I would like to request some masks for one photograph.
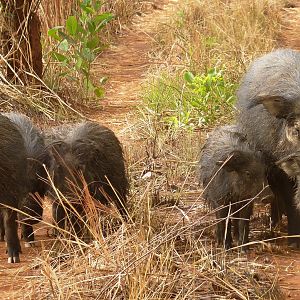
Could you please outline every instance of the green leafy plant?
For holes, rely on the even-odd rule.
[[[198,112],[199,118],[199,124],[208,125],[216,123],[220,119],[231,116],[233,111],[235,100],[235,94],[236,84],[226,81],[223,74],[223,71],[212,67],[206,74],[197,75],[195,76],[190,72],[185,72],[184,77],[186,83],[190,93],[189,102],[194,109]]]
[[[69,16],[66,21],[65,26],[58,26],[53,28],[48,31],[49,36],[58,42],[56,50],[51,53],[53,59],[61,65],[63,71],[58,74],[59,78],[66,76],[71,79],[79,82],[84,88],[87,94],[92,92],[98,97],[103,97],[104,91],[101,85],[105,80],[105,78],[100,79],[99,85],[94,84],[91,79],[91,65],[99,52],[103,50],[104,46],[99,36],[99,33],[113,17],[112,13],[105,12],[100,14],[100,10],[102,6],[102,1],[88,0],[84,0],[79,3],[80,11],[79,16]]]
[[[145,100],[145,104],[147,112],[152,114],[168,127],[177,128],[194,129],[198,127],[208,126],[218,124],[225,123],[232,119],[234,107],[236,84],[226,80],[223,74],[223,71],[213,68],[206,73],[198,75],[194,75],[190,72],[185,72],[183,77],[166,75],[162,74],[161,77],[154,79],[147,88],[144,96]]]

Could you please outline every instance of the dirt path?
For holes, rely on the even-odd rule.
[[[298,50],[300,50],[300,0],[291,1],[291,2],[285,10],[284,13],[284,25],[281,36],[280,41],[281,39],[281,46],[290,48]]]
[[[101,102],[104,108],[103,111],[98,111],[89,113],[89,117],[102,123],[107,125],[121,135],[132,122],[132,118],[134,118],[134,111],[141,104],[140,92],[144,80],[150,67],[161,63],[151,59],[152,43],[155,38],[155,29],[158,24],[164,21],[172,10],[178,1],[173,0],[163,0],[159,1],[152,1],[152,12],[144,14],[135,17],[132,26],[124,30],[121,36],[119,36],[115,44],[111,46],[109,50],[102,54],[98,63],[96,62],[93,72],[102,76],[107,76],[109,80],[106,86],[106,96]]]
[[[155,27],[166,19],[178,1],[172,0],[153,1],[153,7],[148,13],[136,16],[131,27],[125,29],[112,47],[102,55],[95,64],[93,72],[109,78],[106,88],[106,95],[102,102],[104,109],[89,112],[88,117],[108,126],[113,129],[122,140],[126,140],[126,129],[131,126],[135,117],[135,110],[141,103],[141,87],[151,66],[162,63],[151,58],[152,42],[155,37]],[[0,242],[0,299],[26,299],[26,294],[31,291],[22,291],[23,284],[30,280],[32,276],[40,274],[41,270],[30,270],[26,268],[36,257],[37,252],[42,251],[42,246],[30,249],[22,247],[23,251],[21,264],[13,265],[8,265],[5,253],[5,245]],[[282,255],[273,255],[267,254],[259,255],[259,259],[270,263],[275,276],[279,276],[279,282],[288,299],[300,299],[300,253],[289,251]],[[300,29],[294,24],[300,24],[300,8],[288,8],[286,12],[287,20],[287,25],[282,38],[284,45],[300,49]],[[39,229],[36,234],[38,240],[47,239],[46,230],[43,225],[39,225]],[[50,216],[50,207],[45,215]]]

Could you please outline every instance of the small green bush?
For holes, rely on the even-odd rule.
[[[206,74],[196,75],[195,77],[191,72],[187,72],[183,75],[187,84],[189,94],[189,101],[193,109],[197,110],[199,125],[209,125],[217,123],[219,119],[226,117],[230,117],[232,113],[235,100],[235,93],[236,85],[226,81],[223,75],[223,71],[215,68],[209,70]]]
[[[58,26],[53,28],[48,31],[48,35],[52,38],[57,41],[57,50],[51,53],[54,60],[60,64],[62,70],[58,75],[58,77],[66,77],[79,83],[83,87],[88,95],[91,91],[98,97],[102,97],[104,92],[101,86],[103,79],[96,85],[91,79],[91,65],[95,58],[104,48],[104,46],[99,36],[99,33],[113,17],[111,13],[100,13],[100,10],[103,5],[101,1],[89,0],[80,1],[80,13],[76,16],[70,16],[67,18],[65,26]]]
[[[234,107],[236,84],[230,82],[225,79],[223,71],[213,67],[206,74],[194,75],[190,72],[185,72],[183,77],[176,76],[162,75],[157,79],[154,79],[146,89],[144,96],[146,109],[150,113],[154,114],[165,125],[169,127],[178,128],[194,129],[198,127],[208,126],[226,122],[232,119]]]

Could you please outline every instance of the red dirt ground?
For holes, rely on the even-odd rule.
[[[153,9],[146,14],[135,17],[133,25],[123,31],[121,35],[110,49],[104,53],[94,67],[94,73],[110,77],[106,89],[106,98],[102,100],[104,111],[89,112],[88,117],[107,125],[115,131],[122,141],[126,143],[126,132],[133,120],[135,108],[140,104],[139,92],[144,79],[151,65],[162,63],[153,61],[150,57],[151,43],[154,37],[154,29],[158,22],[162,22],[174,8],[178,0],[155,1]],[[21,263],[8,266],[4,243],[0,243],[0,299],[30,299],[22,289],[22,285],[41,270],[33,270],[29,273],[24,274],[23,268],[35,260],[37,251],[42,251],[42,241],[38,246],[30,249],[22,247]],[[288,299],[300,299],[300,252],[287,251],[282,255],[266,253],[257,255],[258,260],[267,262],[273,266],[274,276],[279,276],[280,285]],[[282,36],[282,42],[285,46],[300,49],[300,28],[295,25],[300,24],[300,8],[286,8],[286,27]],[[47,240],[46,229],[43,225],[39,225],[36,234],[37,241]],[[50,220],[50,207],[46,207],[46,219]]]

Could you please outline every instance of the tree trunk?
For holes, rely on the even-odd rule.
[[[7,62],[7,79],[12,82],[26,85],[39,83],[38,78],[42,78],[43,67],[42,62],[42,49],[40,39],[41,35],[39,18],[36,13],[38,1],[34,0],[0,0],[3,7],[6,28],[3,28],[2,35],[3,54]]]

